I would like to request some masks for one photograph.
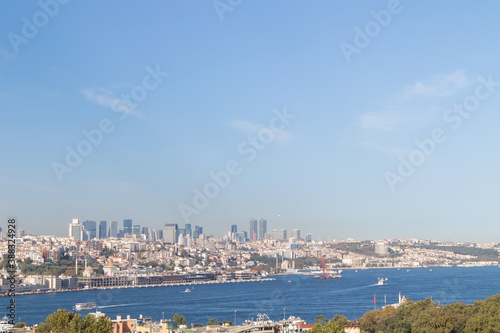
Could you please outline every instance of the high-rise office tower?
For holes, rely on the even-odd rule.
[[[305,241],[308,242],[312,242],[312,235],[311,234],[307,234],[306,237]]]
[[[231,225],[231,233],[237,233],[237,225]]]
[[[118,236],[118,222],[114,221],[111,222],[110,231],[110,237],[117,238]]]
[[[292,229],[290,232],[290,236],[291,238],[295,238],[296,240],[300,240],[300,230],[298,229]]]
[[[252,219],[250,220],[249,231],[249,238],[252,242],[253,241],[257,240],[258,235],[257,232],[258,232],[257,227],[257,221],[256,219]]]
[[[132,233],[136,235],[140,235],[140,225],[133,225],[132,229]]]
[[[201,237],[199,236],[203,234],[203,227],[195,225],[195,229],[193,233],[193,238],[196,238],[194,239]]]
[[[91,221],[87,220],[83,222],[82,221],[83,230],[85,235],[87,235],[88,236],[84,237],[84,240],[91,240],[97,237],[97,225],[96,221]]]
[[[123,233],[125,234],[130,233],[131,235],[132,231],[132,227],[133,228],[132,224],[132,220],[130,219],[124,219],[123,222]]]
[[[259,235],[258,239],[261,240],[265,239],[265,235],[267,234],[267,220],[264,220],[262,217],[259,221]]]
[[[69,236],[73,238],[75,240],[83,240],[82,226],[81,225],[78,219],[73,219],[69,226]]]
[[[163,232],[163,239],[164,243],[172,244],[176,244],[178,240],[178,225],[176,224],[172,224],[166,223]]]
[[[142,227],[142,231],[141,234],[144,235],[145,235],[146,240],[150,240],[151,239],[150,232],[149,228],[147,227]]]
[[[287,238],[287,230],[285,229],[281,229],[280,234],[280,239],[283,240],[287,240],[288,236]]]
[[[185,224],[185,233],[186,235],[190,235],[191,237],[192,233],[191,224]]]
[[[108,234],[107,221],[100,221],[99,226],[99,239],[102,239],[107,238]]]
[[[279,238],[279,233],[277,229],[273,229],[272,232],[272,236],[273,240],[278,240]]]

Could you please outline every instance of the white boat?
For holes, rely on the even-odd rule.
[[[189,289],[185,289],[185,293],[188,293],[192,291]]]
[[[96,303],[91,302],[89,303],[77,303],[73,308],[73,310],[78,311],[85,310],[89,310],[96,309],[97,307]]]
[[[6,317],[8,316],[4,316],[0,321],[0,332],[12,332],[13,325],[10,323],[8,318]]]
[[[387,278],[383,279],[385,278],[378,278],[378,282],[377,285],[386,285],[387,283],[388,278],[387,280]]]

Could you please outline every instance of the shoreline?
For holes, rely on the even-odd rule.
[[[263,278],[259,279],[252,279],[230,280],[218,281],[220,280],[206,281],[187,282],[177,283],[157,284],[143,285],[132,285],[122,286],[102,287],[86,288],[78,289],[56,290],[47,290],[31,292],[26,292],[16,293],[16,296],[34,295],[45,294],[52,294],[70,292],[92,291],[99,290],[125,289],[142,288],[151,288],[160,287],[196,285],[217,284],[228,283],[261,282],[265,282],[276,281],[276,278]],[[8,295],[1,294],[0,296],[4,297],[8,297]]]

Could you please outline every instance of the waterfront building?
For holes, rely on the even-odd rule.
[[[375,253],[379,255],[387,255],[389,251],[388,252],[388,248],[385,242],[377,242],[375,245]]]

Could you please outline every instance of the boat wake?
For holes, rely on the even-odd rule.
[[[128,303],[126,304],[110,305],[101,306],[97,306],[98,309],[109,308],[120,307],[131,306],[140,305],[144,305],[144,303]]]

